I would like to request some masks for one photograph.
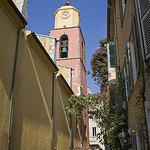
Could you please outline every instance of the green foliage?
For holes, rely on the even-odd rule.
[[[102,130],[102,132],[98,134],[98,139],[110,148],[110,149],[115,150],[120,147],[120,143],[118,137],[118,136],[121,131],[121,129],[126,129],[127,127],[127,107],[125,97],[125,92],[124,94],[125,88],[124,83],[124,79],[121,78],[121,74],[118,74],[119,78],[118,85],[119,86],[115,85],[108,86],[108,79],[107,54],[107,50],[106,48],[107,40],[105,39],[99,41],[99,43],[102,48],[96,51],[92,56],[91,62],[91,67],[92,71],[91,73],[92,77],[100,87],[101,93],[96,94],[93,98],[92,98],[95,103],[96,101],[96,107],[89,110],[91,119],[94,115],[97,119],[97,124]]]
[[[108,77],[107,62],[107,51],[103,49],[100,49],[96,51],[92,56],[92,58],[90,62],[92,71],[92,77],[96,82],[96,84],[101,86],[101,85],[106,83],[108,81]]]
[[[92,56],[91,63],[90,61],[92,71],[91,73],[92,77],[96,82],[96,84],[100,86],[100,91],[102,92],[93,95],[89,95],[86,97],[82,94],[78,96],[73,95],[67,100],[70,105],[70,107],[66,107],[66,111],[69,115],[73,115],[76,114],[80,120],[82,118],[82,114],[83,110],[88,108],[89,112],[89,117],[91,118],[95,117],[96,119],[97,124],[101,129],[101,131],[97,136],[100,142],[106,145],[112,150],[120,149],[120,144],[118,136],[121,131],[121,129],[126,129],[127,127],[127,108],[125,94],[123,91],[125,91],[124,81],[125,80],[121,78],[121,74],[118,74],[119,78],[118,85],[112,85],[108,88],[108,77],[107,56],[106,43],[107,43],[106,39],[104,39],[99,41],[101,48],[95,52]],[[90,74],[89,70],[87,73]]]
[[[103,40],[99,40],[99,43],[100,47],[105,47],[106,49],[107,39],[101,39]]]
[[[66,107],[65,109],[68,115],[74,115],[76,114],[78,119],[82,119],[83,118],[82,114],[83,110],[88,108],[90,104],[91,106],[93,102],[92,103],[91,96],[93,96],[89,94],[86,98],[84,94],[80,94],[79,96],[71,95],[67,100],[67,101],[70,106],[71,107]]]

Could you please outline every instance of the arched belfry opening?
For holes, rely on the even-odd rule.
[[[67,35],[63,35],[60,40],[60,58],[68,58],[68,36]]]

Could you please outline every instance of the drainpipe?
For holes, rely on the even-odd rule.
[[[73,141],[72,128],[72,116],[70,114],[70,149],[72,150],[73,148]],[[70,86],[72,90],[72,71],[75,69],[71,68],[71,81],[70,84],[71,82]],[[72,106],[70,103],[70,108],[71,110]]]
[[[72,116],[70,114],[70,149],[73,150],[73,142],[72,129]],[[70,103],[70,108],[71,110],[72,106]]]
[[[52,82],[52,121],[51,134],[51,150],[53,150],[53,132],[54,122],[54,118],[53,120],[54,116],[54,78],[55,76],[58,72],[57,71],[53,73]]]
[[[23,30],[21,29],[26,28],[24,27],[26,26],[22,27],[18,29],[17,34],[16,51],[15,49],[15,53],[14,62],[13,70],[12,83],[10,97],[10,106],[9,117],[8,132],[8,140],[7,138],[8,141],[7,150],[11,149],[10,148],[10,137],[11,127],[12,113],[12,107],[13,101],[14,87],[15,82],[16,68],[17,58],[18,50],[19,40],[20,30]]]

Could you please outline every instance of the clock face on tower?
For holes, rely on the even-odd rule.
[[[69,16],[69,12],[66,11],[62,13],[62,18],[68,18]]]

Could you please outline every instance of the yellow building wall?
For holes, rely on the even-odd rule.
[[[134,4],[134,1],[132,0],[131,1],[127,1],[125,9],[125,14],[123,18],[123,27],[120,26],[120,19],[116,19],[121,16],[120,15],[119,5],[117,1],[115,1],[115,13],[114,19],[115,23],[115,33],[116,39],[114,39],[115,43],[116,43],[117,53],[117,60],[120,66],[120,68],[123,68],[125,64],[125,60],[124,57],[127,44],[127,43],[130,39],[132,28],[132,21],[131,23],[132,18],[132,14],[134,14],[134,16],[136,16]],[[134,83],[134,78],[133,80],[133,89],[129,98],[127,101],[128,101],[128,123],[130,131],[135,130],[138,132],[139,125],[142,123],[144,124],[144,130],[145,128],[145,122],[144,118],[141,122],[141,117],[146,117],[142,114],[144,114],[144,108],[142,103],[137,106],[135,105],[138,103],[138,99],[136,99],[140,96],[139,91],[141,90],[143,81],[142,77],[142,73],[140,72],[137,77],[137,80],[135,86]],[[133,70],[137,68],[132,68],[132,75],[135,70]],[[142,61],[141,55],[139,55],[139,59]],[[140,52],[140,47],[138,47],[138,48]],[[131,58],[131,63],[132,61],[132,56]],[[135,78],[133,76],[131,77]],[[140,43],[139,40],[138,42]],[[137,35],[138,37],[138,34]]]
[[[52,63],[48,59],[42,49],[34,39],[30,33],[26,36],[23,29],[20,33],[17,62],[15,82],[13,102],[13,109],[11,127],[11,133],[10,150],[30,150],[34,149],[39,150],[49,150],[51,146],[51,126],[52,104],[52,75],[56,70]],[[0,149],[7,149],[8,120],[9,114],[10,100],[9,100],[11,88],[12,80],[13,68],[15,51],[16,47],[17,31],[17,25],[19,21],[17,23],[10,17],[6,13],[7,10],[4,11],[1,2],[0,4],[0,17],[2,21],[0,23],[0,32],[2,36],[0,38],[0,69],[1,67],[0,76]],[[55,82],[54,108],[54,146],[58,149],[67,149],[70,145],[70,137],[69,122],[69,118],[65,111],[67,104],[66,100],[72,93],[68,87],[67,87],[65,82],[60,80],[55,77]],[[78,134],[73,137],[75,144],[79,146],[81,142]]]
[[[54,111],[54,127],[55,125],[54,132],[54,147],[56,147],[58,149],[62,149],[63,146],[63,149],[69,149],[71,145],[70,141],[70,120],[69,116],[65,113],[65,108],[68,104],[67,105],[67,101],[63,101],[64,99],[67,100],[71,93],[69,95],[68,92],[65,90],[64,89],[65,85],[64,84],[59,78],[57,78],[56,87],[56,91],[58,91],[56,95],[56,100],[54,106],[55,104]],[[81,132],[80,134],[81,129],[80,128],[79,121],[78,119],[76,120],[75,116],[72,116],[72,128],[73,148],[80,147],[81,141],[82,141],[81,136]],[[55,119],[55,118],[59,118],[60,119]],[[59,99],[60,101],[57,100]],[[57,133],[56,131],[57,128]]]
[[[48,36],[42,35],[37,34],[37,36],[40,41],[47,52],[54,62],[56,62],[56,39],[52,37]]]
[[[16,79],[14,93],[13,111],[12,128],[12,134],[10,147],[13,149],[29,150],[30,149],[47,149],[50,147],[51,119],[51,106],[52,84],[52,73],[43,62],[35,51],[33,46],[28,44],[24,39],[20,39],[19,48],[17,67],[16,75]]]
[[[59,70],[59,74],[60,72],[64,77],[68,84],[71,85],[71,77],[72,79],[71,72],[71,68],[63,66],[58,65],[60,66],[58,66]]]
[[[123,21],[123,27],[120,27],[120,19],[117,19],[117,17],[120,17],[119,5],[117,1],[116,1],[115,5],[116,9],[116,18],[114,19],[117,23],[116,27],[117,25],[116,32],[117,30],[116,36],[118,37],[115,39],[119,41],[115,43],[119,44],[117,46],[117,51],[119,48],[119,53],[118,51],[119,56],[117,57],[119,57],[120,67],[122,67],[124,63],[124,56],[126,48],[126,44],[128,41],[130,37],[130,35],[132,28],[131,23],[132,17],[132,13],[135,14],[135,10],[133,1],[131,0],[132,1],[128,1],[125,9],[125,13]]]
[[[1,17],[0,26],[0,34],[1,32],[0,41],[0,148],[1,150],[6,149],[7,145],[7,135],[8,125],[9,111],[10,99],[9,101],[11,88],[12,81],[13,67],[15,51],[16,46],[17,32],[17,28],[12,19],[10,15],[9,17],[8,14],[4,11],[5,7],[0,3],[0,19]]]

